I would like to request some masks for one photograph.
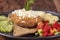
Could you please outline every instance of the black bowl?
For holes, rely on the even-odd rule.
[[[34,40],[39,39],[48,39],[53,38],[60,37],[60,35],[49,36],[45,37],[38,37],[33,34],[26,35],[21,37],[16,37],[12,35],[12,31],[11,33],[4,33],[0,32],[0,35],[11,38],[18,39],[29,39],[33,40],[36,39]],[[60,20],[60,14],[56,12],[49,11],[45,11],[45,12],[50,13],[59,17]],[[6,12],[1,14],[0,15],[9,16],[7,15],[13,11],[8,11],[10,12]]]

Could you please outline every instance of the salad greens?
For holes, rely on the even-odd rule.
[[[0,31],[3,32],[11,32],[13,27],[13,26],[12,22],[9,21],[7,17],[3,16],[0,16]]]
[[[27,11],[31,9],[30,6],[30,5],[34,3],[35,0],[27,0],[27,3],[25,5],[25,10]]]

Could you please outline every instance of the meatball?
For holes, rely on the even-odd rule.
[[[33,18],[25,18],[21,20],[17,23],[19,26],[26,27],[35,27],[36,25],[36,20]]]
[[[22,19],[17,23],[19,26],[31,28],[35,28],[38,22],[40,21],[41,22],[42,21],[41,17],[36,17],[38,18],[26,18]]]
[[[12,14],[11,15],[10,13],[9,18],[11,21],[19,26],[24,27],[31,28],[35,28],[38,22],[42,22],[42,18],[39,16],[35,18],[31,17],[30,18],[26,17],[22,18],[17,16],[18,15]]]

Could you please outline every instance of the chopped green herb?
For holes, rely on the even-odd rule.
[[[30,5],[34,3],[35,0],[28,0],[26,4],[25,5],[25,10],[27,11],[31,9],[30,6]]]

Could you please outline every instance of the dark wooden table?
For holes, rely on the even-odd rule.
[[[37,0],[34,2],[36,3],[32,5],[32,8],[38,10],[36,9],[43,10],[48,10],[58,12],[60,13],[60,0]],[[20,9],[24,7],[24,5],[26,2],[26,0],[0,0],[0,13],[6,12],[12,10],[16,9]],[[14,40],[16,39],[12,39],[10,38],[11,39],[7,38],[3,37],[4,36],[0,36],[0,40]],[[60,36],[59,38],[51,39],[52,40],[60,40]],[[19,40],[19,39],[18,38],[18,40]]]

